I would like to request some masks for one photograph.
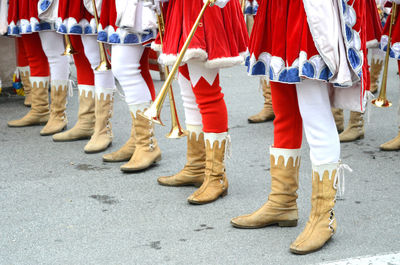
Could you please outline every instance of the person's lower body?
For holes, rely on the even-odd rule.
[[[38,33],[34,33],[30,34],[23,34],[21,37],[21,41],[26,54],[29,65],[30,74],[29,81],[31,89],[31,110],[22,118],[8,122],[8,127],[19,127],[39,125],[43,125],[47,123],[49,119],[49,108],[48,93],[49,77],[50,73],[48,60],[43,50],[39,35]]]
[[[64,48],[63,36],[53,31],[43,31],[39,33],[43,49],[47,57],[50,69],[51,85],[51,94],[50,117],[48,122],[40,133],[43,136],[52,135],[65,129],[67,125],[67,118],[65,110],[66,110],[68,89],[69,69],[69,65],[68,58],[62,55]]]
[[[219,73],[218,69],[209,69],[205,68],[204,63],[196,61],[189,61],[187,65],[180,67],[179,81],[185,112],[186,122],[186,126],[188,134],[187,147],[187,162],[184,168],[178,173],[172,176],[165,177],[161,177],[157,180],[161,185],[172,186],[184,186],[188,185],[201,186],[187,200],[193,204],[203,204],[212,202],[227,194],[228,188],[228,181],[225,174],[225,153],[229,146],[230,142],[228,134],[228,124],[227,111],[224,99],[219,82]]]
[[[24,101],[24,105],[28,107],[32,106],[31,105],[31,91],[30,74],[30,70],[28,58],[26,53],[25,50],[22,38],[15,38],[16,47],[17,67],[18,74],[20,78],[21,82],[23,86],[25,98]]]
[[[298,218],[297,198],[298,180],[300,161],[300,151],[302,139],[302,125],[305,131],[310,150],[310,156],[312,163],[312,191],[313,195],[311,200],[312,208],[309,220],[304,230],[292,244],[290,248],[292,252],[300,254],[308,253],[320,249],[336,230],[336,224],[333,209],[336,193],[336,174],[339,167],[340,144],[331,110],[328,89],[328,85],[319,81],[303,80],[301,84],[295,85],[271,82],[272,101],[275,114],[274,127],[274,145],[270,148],[271,174],[271,191],[267,202],[258,210],[251,214],[233,218],[231,222],[233,226],[240,228],[258,228],[271,225],[288,226],[296,226]]]
[[[262,77],[260,79],[260,85],[262,89],[264,98],[264,103],[263,108],[259,113],[248,118],[248,122],[251,123],[260,123],[273,120],[275,116],[273,110],[272,105],[271,94],[271,90],[270,85],[266,78]]]
[[[123,172],[134,172],[145,169],[157,162],[161,160],[161,152],[154,134],[154,124],[138,114],[143,112],[149,107],[152,100],[152,96],[150,90],[153,85],[151,80],[145,80],[146,74],[142,75],[141,62],[143,56],[148,56],[148,54],[143,54],[146,48],[141,45],[116,45],[112,45],[112,70],[114,75],[123,89],[125,96],[125,100],[129,108],[132,120],[131,135],[128,141],[117,151],[103,156],[103,160],[109,162],[113,162],[130,161],[120,167]]]

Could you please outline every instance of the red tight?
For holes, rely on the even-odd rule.
[[[77,80],[79,85],[87,85],[94,86],[94,73],[90,63],[87,58],[84,51],[84,47],[80,35],[70,35],[71,44],[77,52],[77,53],[73,55],[74,61],[77,71]]]
[[[17,67],[24,67],[29,66],[29,63],[22,39],[23,38],[15,38],[16,48],[16,49]]]
[[[274,82],[271,82],[271,89],[273,109],[275,114],[274,125],[274,148],[297,149],[301,147],[302,139],[302,120],[299,109],[296,89],[296,85],[292,84],[286,84]]]
[[[50,75],[49,64],[46,56],[42,48],[41,41],[38,33],[33,33],[31,34],[23,34],[21,38],[26,55],[29,64],[31,76],[46,77]]]
[[[141,70],[141,74],[147,85],[149,89],[152,99],[153,101],[155,98],[155,90],[153,81],[150,73],[149,62],[149,56],[150,48],[145,48],[142,55],[140,62],[140,66],[139,69]]]

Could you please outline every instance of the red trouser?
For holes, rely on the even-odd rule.
[[[16,49],[17,67],[24,67],[29,66],[29,62],[25,50],[22,38],[15,38],[16,48]]]
[[[46,77],[50,75],[49,64],[46,56],[42,48],[41,41],[38,33],[34,33],[30,34],[23,34],[21,37],[26,56],[29,63],[30,70],[31,76]]]
[[[299,109],[296,89],[296,85],[292,84],[287,84],[275,82],[271,82],[271,90],[273,110],[275,114],[274,125],[274,148],[294,149],[298,149],[301,147],[302,139],[302,118]]]
[[[79,85],[87,85],[94,86],[94,73],[90,63],[87,58],[84,51],[84,48],[81,37],[80,35],[70,35],[71,44],[77,52],[77,53],[73,55],[74,61],[76,67],[77,73],[77,81]]]
[[[150,73],[149,62],[149,58],[150,48],[145,48],[140,61],[140,65],[139,69],[141,70],[141,74],[147,85],[149,89],[152,99],[153,101],[155,98],[155,90],[153,81]]]

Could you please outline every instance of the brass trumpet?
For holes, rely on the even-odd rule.
[[[95,70],[100,71],[106,71],[111,70],[111,65],[109,61],[106,53],[106,49],[104,43],[100,42],[98,42],[100,53],[100,62],[99,66],[96,67]],[[95,0],[92,0],[92,3],[94,12],[94,16],[96,24],[97,30],[99,26],[99,19]]]
[[[168,138],[181,138],[185,136],[185,133],[180,124],[179,119],[176,108],[176,105],[174,97],[172,85],[170,85],[169,90],[170,111],[171,113],[171,128],[170,132],[165,136]],[[159,3],[160,9],[160,14],[157,14],[159,31],[160,37],[161,47],[163,47],[163,36],[165,29],[165,24],[163,16],[163,12],[162,3]],[[169,75],[169,70],[168,66],[164,65],[164,70],[166,75]]]
[[[152,104],[144,113],[140,114],[144,117],[158,124],[165,125],[161,121],[160,116],[161,110],[167,94],[170,89],[173,79],[181,63],[189,45],[194,35],[207,7],[214,3],[216,0],[208,0],[203,6],[189,34],[185,42],[173,67],[155,100]]]
[[[76,54],[77,52],[73,47],[73,46],[70,39],[69,35],[65,34],[64,35],[65,48],[64,52],[60,55],[64,56]]]
[[[395,23],[397,18],[398,13],[397,10],[397,4],[393,3],[391,13],[391,17],[389,29],[389,33],[387,47],[385,59],[385,63],[384,68],[382,80],[381,87],[379,95],[377,99],[372,100],[372,104],[378,107],[384,108],[385,107],[391,107],[392,103],[387,99],[387,91],[386,86],[387,88],[388,67],[392,35],[392,27]]]

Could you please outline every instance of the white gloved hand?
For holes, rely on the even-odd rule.
[[[214,4],[221,8],[224,8],[225,6],[229,1],[230,0],[216,0]],[[208,0],[203,0],[203,3],[206,3],[207,1]]]

